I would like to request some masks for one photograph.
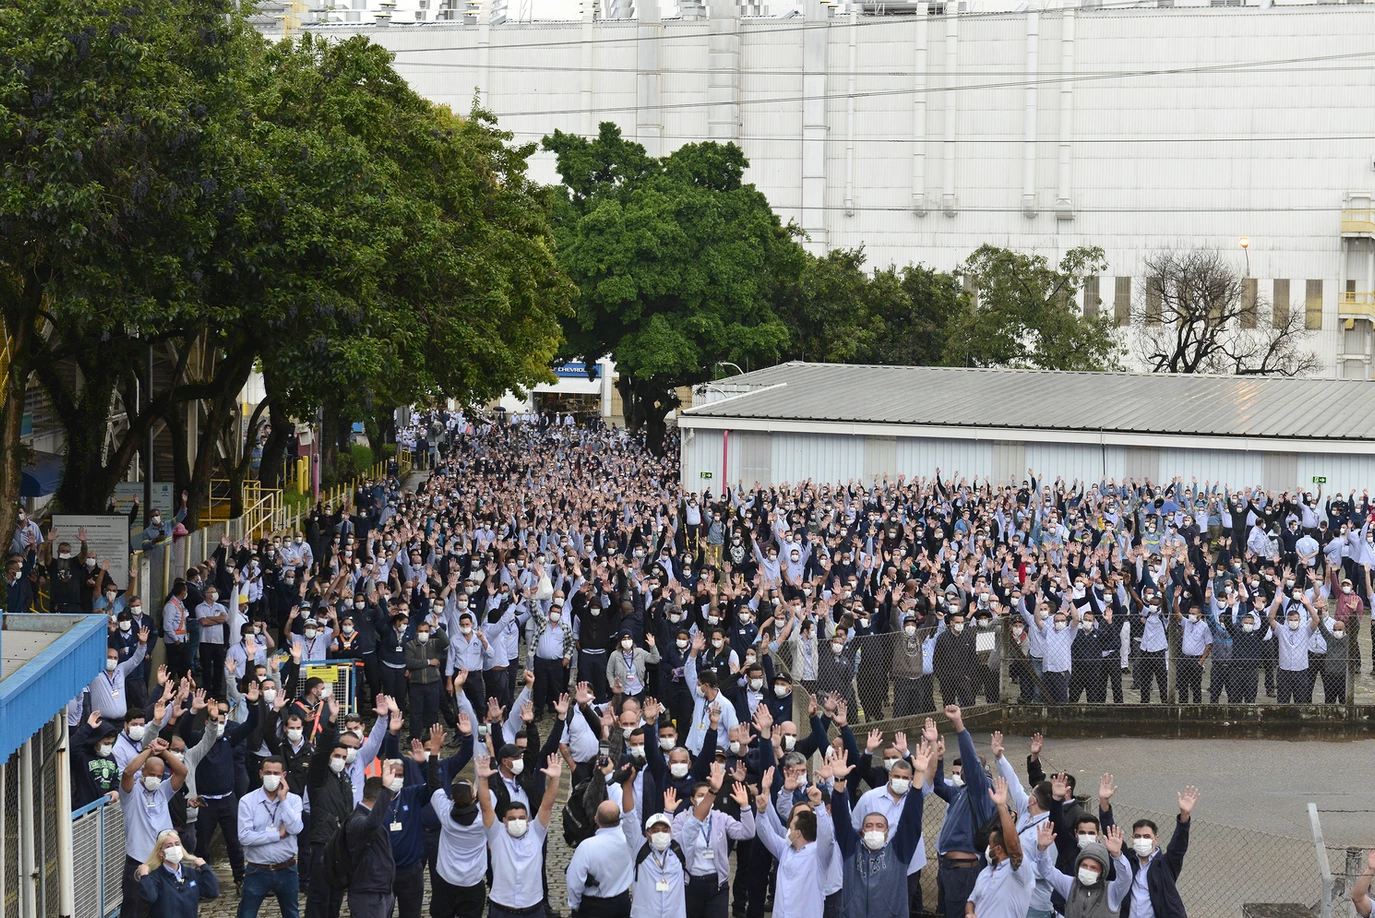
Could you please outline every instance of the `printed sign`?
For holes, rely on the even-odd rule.
[[[108,573],[120,590],[127,589],[130,558],[130,530],[127,517],[119,514],[102,514],[98,515],[53,515],[53,529],[57,534],[55,545],[65,540],[71,545],[74,552],[79,551],[79,531],[85,528],[88,551],[94,554],[98,561],[109,561]]]

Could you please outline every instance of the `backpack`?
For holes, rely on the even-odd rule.
[[[993,814],[981,825],[975,826],[974,843],[974,851],[982,856],[988,844],[990,834],[994,831],[999,829],[1001,825],[999,811],[995,808]]]
[[[349,850],[346,827],[347,819],[340,822],[330,837],[324,848],[324,874],[328,886],[335,890],[347,890],[361,858],[355,858]],[[366,842],[359,846],[364,852],[367,848]]]
[[[598,805],[607,798],[605,781],[600,779],[602,774],[598,771],[592,776],[598,780],[589,779],[578,784],[571,792],[562,814],[562,829],[565,842],[570,848],[593,836],[596,832],[595,815]]]

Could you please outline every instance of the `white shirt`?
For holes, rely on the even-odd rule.
[[[686,876],[682,861],[670,850],[656,852],[651,848],[644,860],[632,867],[633,882],[632,887],[631,918],[686,918],[685,889]],[[640,826],[633,815],[623,814],[621,825],[633,864],[646,842]]]
[[[303,828],[302,812],[303,800],[298,794],[288,792],[285,799],[269,798],[265,790],[260,787],[241,798],[238,807],[238,839],[243,848],[244,857],[248,862],[263,865],[276,865],[298,855],[298,836]],[[279,829],[284,826],[288,834],[282,837]]]
[[[615,897],[629,891],[632,882],[633,856],[626,846],[624,834],[619,825],[609,827],[599,827],[593,836],[577,845],[566,872],[566,880],[569,908],[576,911],[580,906],[584,895],[602,899]]]
[[[1150,900],[1147,877],[1150,864],[1161,853],[1158,845],[1145,865],[1140,865],[1139,858],[1137,860],[1138,867],[1132,882],[1130,897],[1131,906],[1130,913],[1133,918],[1156,918]]]
[[[504,823],[497,821],[487,830],[487,834],[493,877],[488,903],[509,909],[523,909],[533,907],[543,899],[543,864],[542,847],[548,829],[536,818],[530,818],[526,833],[519,839],[510,836]]]
[[[1014,870],[1009,859],[987,866],[980,872],[968,901],[975,906],[976,913],[982,918],[1025,918],[1030,905],[1032,891],[1037,877],[1031,858],[1023,857],[1020,866]],[[1138,917],[1133,910],[1133,918]]]
[[[438,788],[433,793],[429,803],[438,819],[441,831],[435,868],[440,877],[452,885],[462,887],[476,886],[484,881],[486,864],[486,830],[478,812],[471,824],[465,826],[452,819],[452,801],[445,788]]]
[[[757,836],[778,861],[774,913],[775,918],[822,918],[825,898],[824,886],[833,852],[834,831],[829,814],[822,809],[817,815],[817,840],[795,849],[784,837],[786,833],[771,804],[762,817],[771,823],[770,830],[759,831]]]
[[[141,862],[146,861],[152,853],[158,834],[173,827],[167,804],[176,792],[168,774],[156,791],[149,792],[143,786],[141,777],[131,793],[121,793],[120,800],[124,817],[127,856]]]

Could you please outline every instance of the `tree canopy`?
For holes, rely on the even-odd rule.
[[[362,38],[267,43],[244,22],[233,0],[34,0],[0,9],[0,291],[11,359],[0,417],[5,437],[0,473],[0,532],[10,529],[22,462],[18,431],[29,384],[42,385],[67,436],[67,458],[57,501],[68,511],[99,510],[155,425],[172,435],[177,490],[190,489],[195,507],[213,471],[242,476],[251,444],[233,444],[237,394],[255,365],[264,373],[267,410],[284,439],[288,420],[325,408],[330,423],[347,431],[349,418],[434,396],[476,401],[547,378],[573,291],[554,254],[548,195],[525,174],[533,146],[517,147],[479,110],[464,118],[422,99],[394,73],[388,53]],[[108,441],[113,404],[126,418]],[[152,379],[145,369],[150,346],[159,359]],[[200,423],[188,428],[187,407],[199,405]]]
[[[663,158],[648,157],[640,145],[623,139],[615,124],[602,123],[594,141],[557,131],[543,140],[545,148],[554,152],[566,192],[554,210],[560,261],[578,289],[575,312],[564,321],[565,355],[593,361],[609,353],[615,359],[626,420],[633,428],[645,427],[650,444],[660,444],[667,412],[679,404],[675,389],[711,379],[718,360],[744,365],[772,362],[786,352],[790,333],[775,311],[785,292],[800,276],[805,257],[791,228],[783,226],[760,191],[742,180],[748,161],[734,144],[692,143]]]

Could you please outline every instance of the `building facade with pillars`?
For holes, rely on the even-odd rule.
[[[585,3],[581,22],[497,22],[480,3],[461,21],[319,26],[327,35],[363,32],[395,53],[397,70],[422,94],[464,112],[476,93],[518,142],[536,142],[556,128],[592,137],[601,121],[613,121],[655,155],[704,139],[738,142],[751,160],[747,177],[765,193],[782,218],[803,228],[811,250],[863,246],[873,266],[919,262],[949,271],[985,242],[1057,258],[1074,245],[1101,245],[1109,265],[1081,294],[1081,307],[1123,317],[1144,296],[1143,259],[1162,249],[1217,248],[1253,279],[1258,299],[1303,310],[1312,348],[1328,377],[1371,378],[1375,289],[1375,143],[1372,139],[1375,5],[1185,6],[1162,0],[1143,5],[1032,5],[1004,12],[975,1],[874,3],[846,11],[812,0],[783,17],[750,15],[767,7],[721,0],[660,8],[657,0],[639,0],[628,19]],[[552,156],[540,152],[531,166],[536,179],[557,181]]]

